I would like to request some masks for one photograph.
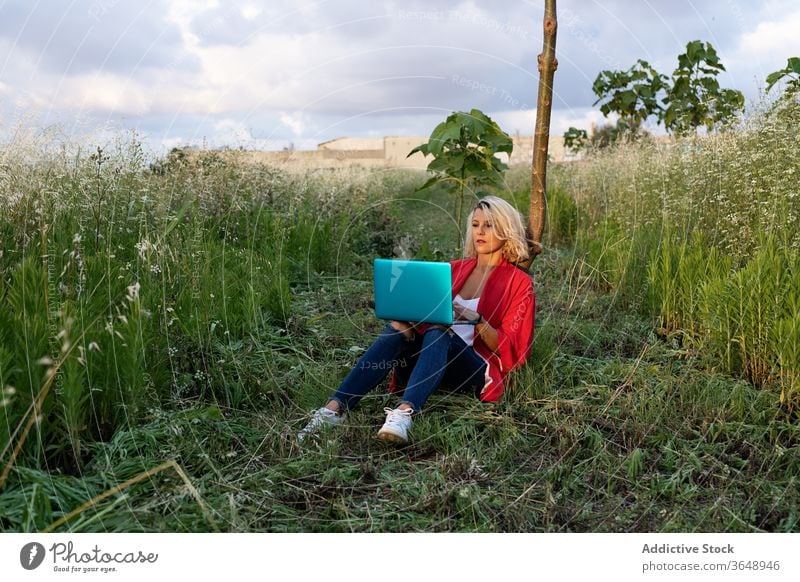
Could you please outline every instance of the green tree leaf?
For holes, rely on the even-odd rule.
[[[786,90],[783,97],[787,98],[800,91],[800,58],[796,57],[792,57],[787,60],[787,66],[783,69],[770,73],[766,79],[766,91],[769,92],[775,84],[782,80],[786,80]]]
[[[493,186],[498,188],[503,186],[503,173],[507,168],[506,164],[495,155],[499,153],[506,153],[510,156],[513,150],[513,140],[489,117],[478,109],[472,109],[468,112],[454,112],[434,128],[427,143],[413,148],[408,155],[419,153],[432,155],[434,159],[428,164],[427,170],[435,175],[422,186],[420,190],[439,184],[454,195],[457,220],[460,225],[465,192],[473,192],[482,187]]]
[[[621,127],[630,128],[635,134],[641,124],[649,117],[654,116],[659,120],[662,115],[663,109],[658,100],[658,95],[662,93],[666,86],[666,77],[658,72],[644,60],[639,59],[631,68],[625,71],[603,71],[598,75],[593,84],[593,90],[598,97],[594,104],[601,103],[600,109],[604,116],[614,113],[618,114],[622,121]]]
[[[687,43],[686,52],[678,57],[678,68],[673,72],[672,86],[668,87],[663,102],[667,107],[663,116],[664,125],[669,132],[679,134],[692,133],[702,125],[710,130],[717,126],[726,124],[745,106],[742,93],[732,89],[721,89],[716,75],[725,70],[712,44],[697,40]]]

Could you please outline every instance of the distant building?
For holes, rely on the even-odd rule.
[[[427,142],[428,138],[421,136],[387,136],[380,138],[364,138],[342,137],[319,143],[316,150],[306,151],[290,151],[274,152],[250,151],[236,152],[240,158],[256,163],[266,162],[293,167],[326,168],[350,166],[385,168],[397,168],[426,169],[432,158],[418,153],[408,158],[408,153],[417,146]],[[499,154],[510,165],[531,164],[533,152],[533,136],[514,136],[512,140],[514,145],[510,162],[505,154]],[[548,154],[551,160],[559,162],[571,159],[565,152],[563,136],[550,136]]]

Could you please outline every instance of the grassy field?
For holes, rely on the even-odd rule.
[[[382,388],[366,398],[341,430],[303,448],[293,439],[312,408],[323,403],[382,326],[371,312],[370,258],[400,253],[440,260],[453,258],[460,229],[451,223],[452,204],[441,192],[414,193],[423,176],[401,172],[292,175],[268,168],[241,167],[219,155],[145,168],[134,143],[113,153],[78,159],[4,153],[0,210],[0,384],[3,388],[1,531],[139,532],[250,531],[527,531],[538,532],[593,531],[800,531],[800,428],[795,410],[779,399],[790,365],[756,383],[748,369],[725,364],[707,334],[664,311],[657,268],[672,240],[663,223],[623,214],[625,197],[599,189],[593,177],[648,151],[617,152],[583,165],[553,169],[549,248],[533,265],[538,308],[533,356],[513,377],[505,398],[496,404],[483,404],[463,396],[437,392],[414,425],[411,445],[395,449],[375,440],[384,406],[393,402]],[[508,198],[527,209],[526,175],[518,170],[509,176]],[[748,257],[727,252],[731,265],[718,279],[748,265]],[[625,175],[602,183],[625,193]],[[660,159],[682,176],[679,160]],[[650,201],[648,210],[663,217],[662,208]]]

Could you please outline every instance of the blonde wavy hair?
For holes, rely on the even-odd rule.
[[[478,201],[468,216],[466,227],[464,254],[464,258],[473,258],[477,256],[477,252],[472,234],[471,227],[475,212],[480,209],[491,224],[496,238],[505,241],[501,249],[502,256],[510,262],[515,264],[528,259],[529,255],[526,233],[522,216],[516,209],[503,199],[495,196],[485,196]]]

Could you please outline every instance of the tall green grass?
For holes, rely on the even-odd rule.
[[[742,376],[759,386],[778,387],[780,402],[792,409],[798,406],[797,371],[800,366],[797,348],[800,343],[798,320],[800,316],[800,279],[797,275],[800,262],[796,253],[778,246],[773,237],[766,237],[753,256],[738,268],[732,267],[732,261],[698,236],[695,241],[678,243],[668,235],[650,263],[649,282],[653,300],[666,332],[679,331],[688,345],[701,352],[709,359],[719,361],[725,371]]]
[[[135,140],[119,142],[113,150],[72,156],[5,146],[0,196],[0,385],[4,390],[0,437],[4,466],[20,444],[18,462],[34,467],[59,467],[68,472],[80,471],[92,442],[109,439],[120,428],[139,424],[152,408],[177,399],[197,398],[235,408],[262,396],[261,389],[232,356],[255,338],[277,337],[296,324],[292,317],[293,287],[320,285],[320,273],[353,274],[365,264],[356,258],[389,252],[394,244],[391,208],[367,204],[369,197],[395,187],[410,189],[413,183],[395,173],[321,172],[291,173],[245,162],[223,153],[204,153],[152,164]]]
[[[657,315],[666,334],[680,332],[680,337],[710,361],[720,360],[725,371],[745,377],[756,385],[775,390],[776,395],[789,410],[798,408],[797,375],[797,323],[800,282],[794,274],[800,253],[800,201],[794,176],[800,174],[800,143],[796,138],[796,127],[771,110],[751,115],[736,132],[672,140],[652,139],[600,151],[556,174],[561,185],[587,217],[578,233],[578,250],[597,289],[613,290],[626,307],[638,306],[642,297],[649,297],[652,313]]]
[[[608,198],[628,175],[661,171],[613,164],[619,153],[552,169],[547,252],[532,265],[537,294],[537,325],[532,357],[509,379],[507,395],[497,404],[437,391],[414,426],[411,445],[395,450],[374,439],[383,407],[395,401],[381,389],[369,395],[334,437],[299,448],[293,435],[348,371],[380,326],[369,305],[369,259],[402,248],[448,260],[462,229],[450,228],[447,197],[412,192],[421,176],[405,173],[312,172],[294,175],[275,168],[244,164],[223,152],[175,156],[150,168],[133,143],[121,151],[94,157],[0,150],[0,382],[0,430],[5,431],[1,471],[29,425],[31,430],[0,494],[0,530],[13,531],[249,531],[798,531],[799,426],[778,404],[793,402],[797,383],[797,297],[782,292],[780,302],[761,305],[750,319],[736,315],[754,301],[747,287],[797,289],[798,270],[786,235],[753,241],[732,253],[714,236],[631,198]],[[765,346],[770,371],[761,387],[753,386],[754,357],[741,346]],[[520,181],[505,194],[526,209],[528,188]],[[31,402],[47,388],[34,424],[24,422]]]

